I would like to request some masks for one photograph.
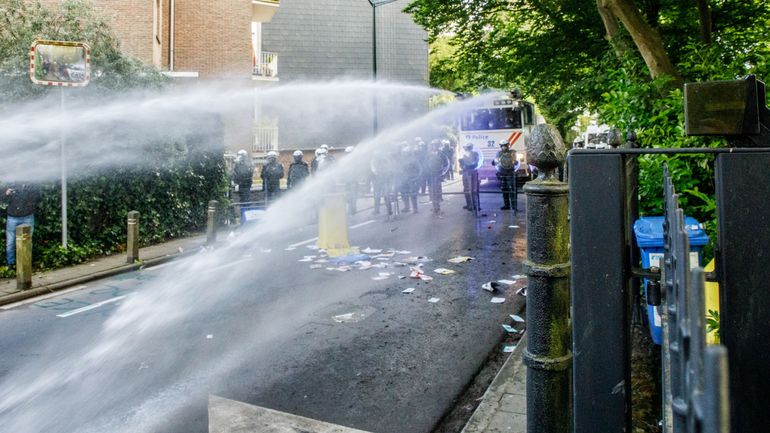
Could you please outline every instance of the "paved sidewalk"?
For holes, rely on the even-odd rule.
[[[24,291],[16,290],[16,279],[0,279],[0,306],[64,289],[85,282],[138,269],[143,266],[152,266],[196,251],[205,244],[206,238],[205,234],[199,234],[190,237],[173,240],[163,243],[141,248],[139,254],[140,262],[132,264],[126,263],[126,253],[116,253],[112,255],[100,257],[78,265],[33,274],[32,281],[32,288]]]
[[[528,335],[524,334],[517,346],[497,375],[485,393],[480,404],[461,433],[525,433],[527,429],[526,422],[526,368],[523,364],[523,352],[526,347]]]

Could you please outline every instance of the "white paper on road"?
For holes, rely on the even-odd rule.
[[[525,297],[527,296],[527,287],[525,286],[526,287],[522,287],[516,291],[516,294],[518,294]]]
[[[518,323],[524,323],[525,321],[523,318],[517,315],[513,314],[510,315],[510,316],[512,320],[513,320]]]
[[[358,313],[353,312],[332,316],[333,320],[338,323],[353,323],[358,322],[364,319],[365,315],[362,313]]]
[[[408,288],[404,290],[403,289],[402,293],[409,294],[415,291],[415,288]]]
[[[319,250],[319,247],[316,245],[307,245],[306,248],[313,250]]]
[[[422,281],[427,281],[425,282],[433,281],[433,277],[424,274],[420,274],[419,277]]]
[[[438,303],[440,300],[440,298],[434,298],[436,297],[428,299],[428,302],[433,303]]]
[[[495,291],[495,288],[493,288],[491,282],[487,282],[482,285],[481,288],[486,291],[493,292]]]
[[[375,276],[377,277],[373,277],[370,279],[377,281],[384,280],[388,278],[389,277],[379,276]]]
[[[292,251],[296,249],[295,247],[288,247],[284,250],[287,251]]]
[[[443,275],[450,275],[455,273],[455,271],[450,269],[444,268],[438,268],[434,270],[434,272]]]
[[[374,259],[381,261],[389,261],[392,260],[388,257],[377,257]]]
[[[501,297],[493,297],[490,302],[492,303],[499,304],[504,303],[506,299]]]
[[[304,259],[299,259],[298,262],[310,262],[314,260],[311,258],[302,258]]]
[[[390,277],[388,276],[393,275],[389,272],[379,272],[379,276],[386,277]]]
[[[403,255],[407,255],[411,254],[411,251],[405,250],[398,250],[400,251],[395,251],[396,254]]]
[[[509,225],[508,228],[516,229],[517,228],[521,228],[517,225]]]
[[[465,256],[458,256],[447,260],[449,261],[448,262],[457,264],[458,263],[466,262],[474,259],[473,257]]]
[[[398,278],[399,279],[406,279],[407,277],[403,275],[399,275]]]
[[[514,275],[511,277],[515,280],[522,279],[526,279],[527,277],[526,275],[516,274],[518,275]]]
[[[509,285],[509,286],[515,283],[515,281],[503,279],[504,280],[498,280],[497,282],[502,284]]]
[[[380,249],[373,249],[368,247],[360,251],[363,253],[368,254],[378,254],[382,252],[384,250]]]
[[[206,339],[213,339],[213,335],[212,334],[208,334],[207,336],[206,334]]]
[[[506,353],[511,353],[515,351],[516,345],[508,345],[503,347],[503,352]]]
[[[506,332],[513,333],[518,333],[518,331],[511,326],[506,324],[503,324],[502,326]]]
[[[323,268],[323,266],[319,264],[314,264],[309,266],[310,269],[319,269]]]

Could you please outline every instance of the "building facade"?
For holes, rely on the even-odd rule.
[[[223,0],[211,1],[189,0],[91,0],[97,11],[109,18],[125,52],[183,82],[199,80],[231,80],[246,83],[256,88],[300,80],[315,81],[344,78],[371,79],[375,76],[374,53],[376,48],[376,79],[425,85],[428,80],[428,53],[427,34],[402,10],[410,0],[399,0],[375,7],[367,0]],[[226,145],[231,150],[250,149],[255,156],[283,147],[313,148],[318,142],[306,142],[287,128],[281,130],[281,119],[261,109],[256,101],[254,111],[225,119]],[[357,132],[354,125],[345,137],[329,137],[327,141],[344,140],[336,145],[351,144],[372,130],[364,128]],[[61,0],[44,0],[53,5]]]

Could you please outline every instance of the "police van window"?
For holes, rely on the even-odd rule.
[[[524,115],[524,123],[527,125],[533,125],[534,123],[534,119],[533,106],[529,104],[525,104],[523,113]]]
[[[502,108],[480,109],[473,110],[462,117],[461,122],[461,126],[463,130],[485,130],[508,129],[520,129],[522,126],[522,112],[519,108],[503,107]]]

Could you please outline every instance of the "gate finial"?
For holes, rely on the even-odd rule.
[[[566,155],[566,148],[560,133],[556,127],[546,124],[539,124],[533,130],[527,148],[527,161],[537,167],[540,173],[538,178],[542,180],[555,178],[557,168],[563,165]]]

